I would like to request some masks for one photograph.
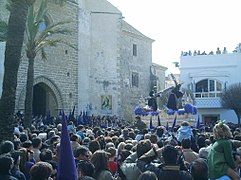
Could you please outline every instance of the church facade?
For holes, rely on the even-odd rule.
[[[34,89],[33,110],[35,115],[45,114],[50,111],[52,115],[57,115],[60,110],[71,111],[75,106],[76,110],[76,116],[81,111],[86,111],[90,114],[99,115],[116,115],[125,118],[132,118],[134,108],[141,97],[147,97],[152,87],[150,82],[152,62],[152,43],[155,41],[144,35],[129,24],[124,21],[121,11],[105,0],[73,0],[68,2],[62,7],[50,2],[48,3],[49,12],[46,18],[46,23],[72,20],[68,28],[72,31],[71,35],[66,35],[61,38],[75,46],[77,50],[65,45],[60,45],[56,47],[51,47],[47,49],[47,61],[42,60],[40,56],[36,57],[34,66],[35,70],[34,79]],[[24,111],[24,104],[28,61],[24,55],[20,62],[16,100],[16,111],[20,110]],[[5,10],[0,12],[0,17],[7,19],[8,12]],[[164,76],[165,67],[159,66],[162,75]],[[0,44],[2,52],[0,54],[4,54],[4,43]],[[0,75],[4,73],[2,64],[0,70]],[[3,55],[0,60],[3,62]],[[5,7],[1,3],[1,8]],[[23,54],[25,53],[23,46]],[[157,87],[162,89],[165,87]]]

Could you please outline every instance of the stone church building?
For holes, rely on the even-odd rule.
[[[152,44],[154,40],[144,35],[129,24],[125,22],[121,12],[106,0],[70,0],[62,7],[51,2],[50,0],[48,4],[49,9],[45,24],[68,20],[72,20],[68,27],[73,33],[60,37],[77,47],[77,50],[65,45],[60,45],[56,47],[50,47],[46,49],[47,53],[47,60],[42,60],[40,56],[36,57],[35,62],[33,111],[34,115],[45,114],[50,111],[52,115],[57,115],[60,110],[64,110],[67,114],[75,105],[76,111],[76,116],[81,111],[88,111],[89,114],[100,115],[117,115],[118,117],[129,118],[133,116],[134,107],[138,104],[138,100],[142,97],[147,97],[150,91],[155,87],[157,91],[164,88],[164,75],[166,68],[162,66],[152,63]],[[24,111],[24,103],[28,61],[25,55],[25,51],[23,46],[23,57],[20,62],[16,100],[16,111],[20,110]],[[0,85],[2,84],[4,53],[5,43],[0,43]],[[0,1],[0,18],[7,19],[9,12],[3,7],[6,0]],[[158,70],[153,72],[153,68]],[[153,86],[153,76],[155,81]]]

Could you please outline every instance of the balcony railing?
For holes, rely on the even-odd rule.
[[[200,108],[220,108],[222,107],[221,102],[221,100],[222,92],[221,92],[215,91],[217,92],[198,92],[194,93],[196,104],[197,107]]]
[[[222,96],[222,92],[197,92],[193,94],[195,95],[195,98],[220,98]]]

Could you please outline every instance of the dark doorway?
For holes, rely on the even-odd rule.
[[[204,123],[207,124],[212,124],[212,125],[216,123],[220,118],[220,115],[218,114],[211,114],[207,115],[203,115]]]
[[[45,115],[46,113],[46,91],[41,83],[38,84],[34,86],[33,95],[33,112],[34,116]]]

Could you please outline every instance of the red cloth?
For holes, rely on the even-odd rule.
[[[108,167],[111,172],[113,175],[118,171],[118,167],[117,163],[113,161],[109,161],[108,163]]]

